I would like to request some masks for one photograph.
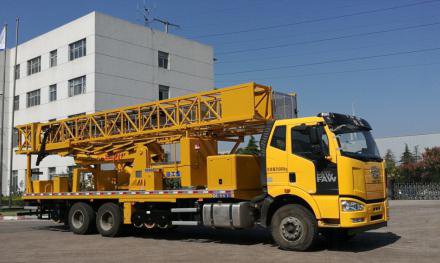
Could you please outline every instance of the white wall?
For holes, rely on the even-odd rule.
[[[158,99],[158,84],[170,86],[170,96],[174,97],[203,90],[208,90],[214,88],[213,71],[213,51],[211,47],[158,31],[105,15],[96,13],[96,79],[97,85],[96,108],[100,110],[141,103]],[[169,69],[158,68],[158,49],[170,54]]]
[[[397,161],[399,161],[401,156],[405,149],[405,144],[407,144],[411,152],[414,152],[414,148],[417,147],[418,149],[418,154],[422,154],[426,148],[431,148],[436,146],[440,146],[440,132],[435,134],[430,134],[414,135],[393,137],[381,138],[376,139],[377,144],[381,155],[384,156],[389,148],[392,151]]]
[[[19,45],[18,49],[17,64],[20,64],[20,78],[16,82],[16,95],[19,95],[19,110],[15,112],[14,126],[32,122],[45,122],[54,118],[58,119],[82,112],[93,113],[95,109],[94,78],[94,49],[95,45],[94,32],[94,12],[62,26]],[[38,168],[45,174],[39,179],[48,179],[48,167],[56,167],[59,173],[65,172],[65,166],[74,164],[72,159],[52,156],[45,159]],[[72,97],[68,97],[68,80],[86,75],[86,93]],[[68,56],[69,49],[68,44],[86,38],[86,56],[70,61]],[[12,91],[13,85],[12,81],[8,84],[7,103],[7,120],[5,126],[7,146],[5,150],[9,153],[11,111],[12,107]],[[23,190],[26,164],[25,156],[14,155],[13,170],[18,170],[18,184]],[[40,105],[26,108],[26,92],[32,91],[40,88]],[[27,60],[41,56],[41,71],[37,73],[27,76]],[[49,103],[49,86],[53,84],[57,84],[57,100]],[[49,67],[49,52],[57,49],[57,66]],[[4,167],[9,177],[9,158]],[[14,65],[14,55],[10,55],[9,60],[10,65]],[[9,79],[13,78],[12,66],[9,70]],[[7,192],[8,186],[3,183],[3,193]],[[35,163],[36,157],[33,157],[32,168],[36,168]],[[12,49],[10,54],[14,54],[16,49]]]
[[[15,125],[33,122],[44,122],[54,118],[60,119],[70,115],[84,112],[88,113],[155,100],[158,98],[158,84],[170,86],[170,96],[177,96],[202,90],[208,90],[214,88],[213,71],[213,51],[211,47],[153,30],[102,14],[93,12],[18,46],[18,64],[20,64],[21,76],[16,85],[16,95],[20,95],[20,109],[15,112]],[[45,158],[38,168],[44,173],[39,179],[48,179],[48,167],[56,167],[58,173],[65,173],[67,165],[74,165],[71,157],[50,156]],[[86,75],[87,84],[86,93],[68,98],[68,80]],[[69,62],[68,58],[68,44],[86,38],[87,55]],[[7,97],[5,125],[5,145],[9,146],[9,136],[12,101],[12,83],[7,83]],[[18,171],[18,183],[24,188],[26,161],[24,155],[14,155],[13,169]],[[41,72],[27,76],[27,60],[41,55]],[[157,67],[157,56],[158,50],[170,52],[170,70]],[[40,88],[40,105],[26,108],[26,93]],[[2,193],[8,194],[9,160],[6,156],[3,167],[4,171]],[[57,66],[49,68],[49,52],[56,48],[58,52]],[[57,84],[57,100],[49,103],[49,86],[53,84]],[[12,79],[13,75],[12,67],[8,69],[8,77]],[[13,56],[9,56],[8,61],[13,66]],[[36,156],[32,160],[32,165],[35,169]],[[5,147],[5,152],[9,153],[9,147]],[[11,54],[16,51],[12,49]]]

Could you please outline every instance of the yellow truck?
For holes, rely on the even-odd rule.
[[[27,202],[38,206],[39,215],[48,214],[50,219],[68,224],[73,233],[86,234],[97,230],[103,236],[117,236],[124,225],[150,229],[155,228],[166,229],[184,225],[239,229],[252,228],[258,225],[268,228],[274,240],[282,249],[303,251],[309,249],[320,234],[349,238],[358,232],[386,226],[388,218],[384,165],[370,131],[368,122],[358,117],[333,113],[322,113],[314,117],[297,118],[296,113],[296,96],[274,92],[270,87],[253,83],[239,85],[158,101],[43,123],[31,123],[18,126],[18,148],[16,152],[27,156],[26,190],[23,198]],[[77,164],[70,175],[54,177],[50,180],[38,180],[32,172],[32,155],[37,166],[49,155],[71,156]],[[248,135],[260,136],[260,155],[237,154],[238,147]],[[218,146],[228,141],[231,146],[227,153],[219,154]]]

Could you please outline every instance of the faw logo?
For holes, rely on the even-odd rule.
[[[337,178],[334,174],[333,172],[329,171],[322,171],[317,174],[317,182],[320,183],[329,183],[336,182]]]
[[[380,175],[380,171],[378,167],[373,166],[373,167],[370,168],[370,172],[371,176],[375,179],[378,179]]]

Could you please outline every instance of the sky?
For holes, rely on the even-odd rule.
[[[440,132],[440,0],[265,0],[231,0],[227,1],[201,0],[182,1],[162,0],[100,0],[50,1],[0,0],[0,22],[9,24],[8,47],[13,46],[15,18],[20,17],[20,43],[37,36],[93,11],[101,12],[139,24],[145,24],[141,11],[145,5],[150,11],[149,17],[163,19],[179,25],[179,28],[170,28],[171,33],[213,46],[215,59],[215,86],[220,87],[251,81],[272,86],[277,92],[297,92],[300,116],[308,116],[323,112],[353,113],[368,120],[372,126],[376,137],[382,137]],[[151,22],[150,27],[163,30],[162,25]]]

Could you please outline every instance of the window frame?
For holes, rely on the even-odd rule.
[[[12,148],[14,148],[14,149],[18,147],[18,129],[14,127],[13,129],[12,144]]]
[[[277,125],[279,126],[275,126],[273,130],[270,142],[270,146],[279,150],[286,151],[287,145],[287,129],[286,125]],[[284,147],[279,147],[278,142],[274,140],[283,137],[277,136],[277,129],[284,130]]]
[[[27,61],[27,74],[28,76],[41,72],[41,56],[37,56],[37,57],[31,59]]]
[[[49,102],[52,102],[57,100],[57,84],[53,84],[49,86]],[[54,91],[53,89],[54,87]],[[54,94],[54,98],[53,96]]]
[[[311,131],[312,127],[318,128],[321,129],[320,134],[321,134],[321,138],[319,138],[319,144],[315,144],[315,145],[319,145],[324,156],[328,156],[330,154],[329,149],[329,138],[324,127],[322,125],[316,124],[318,125],[308,125],[304,127],[307,131],[306,135],[309,141],[308,143],[309,145],[310,151],[304,152],[296,152],[296,148],[300,148],[294,145],[294,142],[297,137],[298,136],[295,136],[294,132],[299,132],[301,131],[297,128],[300,126],[295,126],[290,128],[290,140],[291,154],[310,160],[316,160],[320,158],[322,156],[317,156],[313,151],[313,145],[310,139],[311,137]],[[324,140],[323,142],[324,135],[327,139],[327,142],[324,148]]]
[[[12,170],[12,174],[11,176],[12,180],[11,185],[12,187],[11,192],[13,193],[17,193],[19,189],[18,182],[18,170]]]
[[[69,61],[72,61],[79,58],[86,56],[87,52],[86,51],[86,47],[87,41],[86,43],[86,38],[83,38],[83,39],[73,42],[69,44],[69,51],[68,55],[69,57]]]
[[[19,95],[15,95],[14,98],[13,105],[13,109],[14,111],[18,111],[20,108],[19,106],[20,102],[19,104],[20,100],[19,97],[20,97]]]
[[[85,74],[84,76],[82,76],[68,80],[68,97],[72,97],[86,93],[86,86],[87,81],[86,76]],[[82,83],[75,83],[76,81],[80,81]],[[81,85],[79,88],[78,85]]]
[[[158,67],[161,68],[169,70],[170,68],[170,54],[167,52],[162,51],[158,50]]]
[[[32,91],[27,92],[26,103],[26,107],[28,108],[40,105],[41,103],[41,89],[37,89]],[[32,101],[35,99],[35,102]]]
[[[14,69],[14,76],[16,80],[20,79],[21,75],[20,77],[20,64],[17,64]]]
[[[159,100],[165,100],[170,98],[170,86],[164,85],[159,84],[159,88],[158,92],[159,90],[158,96]],[[164,92],[166,92],[167,96],[167,98],[163,98],[163,95],[161,99],[161,94]],[[166,91],[163,90],[166,89]]]
[[[51,68],[57,66],[57,49],[50,51],[49,56],[49,67]]]

